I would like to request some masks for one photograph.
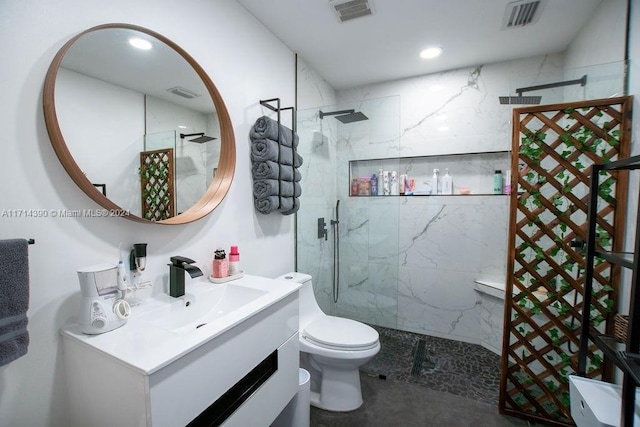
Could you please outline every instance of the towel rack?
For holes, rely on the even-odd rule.
[[[281,115],[281,111],[287,110],[291,110],[291,114],[292,122],[291,120],[292,140],[292,169],[295,182],[295,160],[297,151],[295,142],[297,114],[295,106],[287,107],[281,107],[281,98],[273,98],[265,100],[260,100],[261,105],[277,113],[278,133],[278,142],[280,138]],[[280,166],[278,169],[278,179],[279,193],[278,195],[279,205],[281,205],[281,191]],[[280,164],[280,146],[278,143],[278,164]],[[274,101],[276,106],[271,105]]]
[[[281,111],[287,110],[291,110],[292,116],[292,132],[295,133],[296,131],[296,110],[294,106],[288,107],[280,107],[281,102],[280,98],[271,98],[273,99],[260,100],[260,104],[273,111],[277,113],[277,119],[278,125],[281,125]],[[275,102],[277,106],[270,105]]]

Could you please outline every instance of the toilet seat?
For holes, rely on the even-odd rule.
[[[331,316],[323,316],[315,320],[304,328],[302,335],[303,338],[318,346],[338,350],[344,350],[355,351],[372,349],[378,345],[379,339],[378,331],[362,323],[348,319]]]

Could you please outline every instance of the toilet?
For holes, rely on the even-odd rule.
[[[299,293],[299,320],[300,366],[311,374],[311,405],[325,410],[342,412],[355,410],[363,404],[360,382],[359,368],[373,358],[380,350],[379,334],[376,330],[360,322],[348,319],[326,315],[318,306],[313,289],[311,276],[303,273],[289,273],[277,278],[281,280],[294,281],[302,284]]]

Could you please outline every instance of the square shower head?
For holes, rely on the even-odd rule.
[[[500,96],[499,98],[500,104],[513,104],[511,105],[533,104],[538,105],[541,101],[541,96]]]
[[[336,119],[340,121],[345,124],[347,124],[360,121],[368,120],[368,117],[361,112],[355,112],[347,114],[344,115],[336,116]]]

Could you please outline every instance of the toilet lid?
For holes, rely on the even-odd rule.
[[[373,348],[377,345],[379,338],[378,332],[374,329],[362,323],[348,319],[331,316],[323,316],[306,326],[303,332],[303,337],[312,342],[323,347],[334,348],[344,350],[360,350]]]

